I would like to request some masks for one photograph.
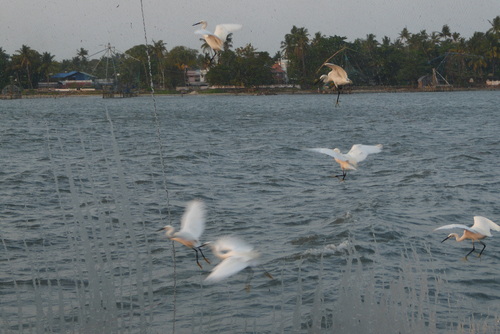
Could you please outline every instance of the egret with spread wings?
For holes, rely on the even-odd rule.
[[[238,30],[242,28],[242,24],[222,24],[216,25],[215,31],[213,33],[207,30],[206,31],[207,22],[202,20],[200,22],[193,24],[193,26],[201,24],[202,25],[202,29],[197,30],[193,33],[200,35],[202,35],[206,42],[212,49],[216,53],[222,51],[228,35],[233,32]]]
[[[226,236],[219,239],[211,245],[213,253],[222,260],[212,271],[206,279],[207,282],[217,282],[229,277],[248,267],[252,268],[259,265],[259,261],[260,253],[251,245],[239,238],[231,236]],[[253,272],[253,271],[252,269],[247,280],[247,288]],[[266,276],[272,279],[273,277],[265,271]]]
[[[344,85],[352,84],[352,83],[347,74],[345,70],[341,67],[337,65],[330,63],[324,63],[323,66],[328,66],[331,70],[327,75],[323,75],[318,79],[325,84],[333,83],[338,91],[338,97],[337,95],[336,105],[340,104],[339,103],[340,92]]]
[[[445,229],[461,229],[465,230],[462,236],[456,233],[450,233],[442,242],[454,237],[458,243],[467,239],[471,239],[473,248],[464,258],[466,260],[469,255],[475,250],[475,241],[480,243],[484,246],[477,257],[480,257],[487,245],[481,240],[492,236],[491,230],[500,231],[500,226],[495,223],[489,219],[481,216],[474,216],[474,224],[470,227],[465,225],[459,224],[451,224],[439,227],[434,230],[435,231]]]
[[[376,145],[370,145],[354,144],[348,153],[342,154],[338,148],[333,149],[327,148],[313,148],[307,149],[314,152],[322,153],[333,157],[335,161],[339,164],[342,170],[342,175],[336,175],[335,177],[339,177],[341,176],[344,181],[347,174],[346,170],[357,170],[358,163],[366,159],[368,155],[381,152],[383,145],[380,144]]]
[[[202,267],[198,260],[198,253],[199,251],[205,261],[210,264],[210,262],[204,255],[201,248],[207,244],[201,244],[199,240],[205,228],[205,221],[206,211],[204,203],[199,200],[193,200],[187,204],[186,208],[181,220],[181,229],[177,232],[175,232],[175,228],[169,225],[162,228],[158,231],[164,230],[166,231],[166,235],[170,240],[178,242],[194,250],[196,255],[196,262],[201,269]]]

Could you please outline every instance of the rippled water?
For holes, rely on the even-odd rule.
[[[447,232],[433,233],[435,227],[450,223],[472,224],[474,215],[482,215],[500,223],[499,194],[500,177],[499,92],[471,92],[368,94],[342,95],[340,108],[335,108],[333,95],[225,96],[144,97],[129,99],[102,99],[94,97],[1,101],[0,106],[0,145],[1,167],[0,212],[2,251],[0,258],[0,327],[6,332],[141,332],[145,333],[258,332],[329,332],[333,330],[390,332],[392,326],[411,332],[499,331],[500,243],[498,235],[485,240],[487,247],[481,259],[471,256],[467,262],[460,260],[470,249],[471,243],[441,242]],[[204,242],[226,234],[239,235],[262,251],[262,266],[275,277],[272,281],[255,269],[250,291],[245,291],[246,271],[214,286],[202,283],[212,266],[204,263],[202,271],[196,265],[193,251],[172,242],[156,230],[167,224],[178,226],[186,201],[201,197],[209,207]],[[384,150],[361,163],[359,170],[348,173],[345,183],[333,177],[340,169],[329,157],[304,150],[309,147],[338,147],[345,152],[355,143],[384,144]],[[217,263],[208,249],[205,255]]]

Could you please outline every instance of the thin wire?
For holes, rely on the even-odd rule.
[[[161,140],[161,130],[157,109],[154,86],[152,75],[151,57],[149,50],[149,45],[147,35],[145,18],[143,1],[140,0],[143,27],[148,63],[149,77],[150,81],[151,97],[153,101],[153,113],[155,122],[157,139],[161,167],[163,187],[166,194],[167,219],[171,224],[171,217],[169,201],[169,194],[167,186],[167,180],[165,170],[166,170],[165,161],[163,155],[163,146]],[[174,269],[173,276],[173,313],[172,332],[175,333],[176,311],[176,284],[177,283],[175,249],[174,242],[172,242],[172,247],[173,269]]]

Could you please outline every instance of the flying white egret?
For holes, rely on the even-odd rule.
[[[210,264],[210,262],[204,255],[201,248],[208,243],[200,244],[199,239],[203,232],[205,227],[205,219],[206,211],[204,203],[199,200],[193,200],[188,203],[181,220],[181,229],[176,233],[174,227],[168,225],[157,231],[166,230],[166,236],[170,239],[178,242],[194,250],[196,255],[196,261],[199,267],[202,268],[198,260],[198,250],[206,262]]]
[[[198,34],[203,36],[207,44],[215,51],[222,51],[223,47],[228,35],[229,34],[242,28],[242,25],[238,24],[220,24],[216,26],[214,33],[212,33],[206,29],[207,25],[207,22],[203,20],[199,22],[192,25],[194,26],[200,24],[202,25],[202,29],[196,31],[193,33]]]
[[[487,245],[480,240],[492,236],[490,230],[500,231],[500,226],[495,223],[489,219],[481,216],[474,216],[474,224],[470,227],[460,224],[451,224],[439,227],[434,230],[435,231],[445,229],[464,229],[464,233],[461,237],[456,233],[452,233],[447,236],[442,242],[446,241],[450,238],[455,237],[456,241],[459,242],[468,239],[472,240],[473,249],[464,257],[465,261],[469,255],[475,250],[475,243],[476,241],[482,244],[483,248],[477,257],[480,257]]]
[[[319,80],[326,84],[333,83],[337,89],[338,93],[336,104],[337,106],[339,103],[340,91],[344,85],[350,84],[353,82],[349,79],[345,70],[341,67],[337,65],[330,63],[325,63],[322,65],[328,67],[332,70],[326,75],[320,76]]]
[[[211,245],[213,253],[222,260],[211,272],[205,281],[210,282],[217,282],[229,277],[248,267],[254,267],[259,265],[258,257],[260,257],[260,253],[253,249],[255,248],[239,238],[231,236],[226,236],[219,239]],[[272,279],[274,278],[269,273],[265,272],[266,276]],[[247,280],[247,287],[251,276],[251,274]]]
[[[307,149],[314,152],[322,153],[333,157],[340,166],[342,170],[342,175],[335,175],[336,178],[341,176],[344,181],[347,174],[346,170],[356,170],[358,163],[366,159],[368,155],[381,152],[383,145],[379,144],[374,146],[370,145],[354,144],[349,152],[345,154],[341,153],[338,148],[333,149],[325,148],[313,148]]]

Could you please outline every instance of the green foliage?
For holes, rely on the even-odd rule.
[[[152,79],[154,85],[160,89],[174,89],[185,84],[187,69],[208,69],[207,79],[211,85],[235,85],[249,87],[274,83],[270,67],[282,57],[288,61],[287,72],[290,82],[309,88],[320,75],[329,71],[320,66],[331,57],[329,61],[345,68],[355,85],[388,85],[415,86],[419,77],[431,73],[434,67],[454,86],[469,86],[471,78],[477,83],[500,78],[500,15],[488,22],[492,25],[486,32],[476,32],[467,40],[444,24],[440,32],[428,33],[424,30],[413,34],[405,27],[394,42],[384,36],[380,42],[373,33],[348,43],[345,36],[326,36],[318,32],[311,35],[306,28],[294,26],[281,43],[281,50],[271,58],[267,52],[259,52],[250,44],[232,51],[232,39],[230,34],[221,53],[211,62],[211,49],[203,49],[201,54],[196,50],[180,46],[167,50],[166,43],[161,40],[155,41],[149,46],[137,45],[122,53],[114,53],[98,59],[89,59],[89,52],[82,48],[76,50],[75,57],[57,62],[49,52],[40,53],[23,44],[13,55],[8,55],[0,46],[0,88],[8,84],[11,78],[25,89],[36,88],[39,81],[48,81],[52,74],[73,70],[86,72],[101,78],[119,77],[121,83],[129,87],[148,88]]]
[[[249,87],[260,85],[273,84],[273,78],[270,69],[274,62],[267,52],[258,52],[251,44],[247,44],[244,48],[239,48],[234,52],[228,49],[222,52],[219,57],[219,63],[211,68],[207,74],[207,80],[213,85],[233,85]]]
[[[8,84],[10,83],[10,77],[9,79],[10,73],[6,70],[10,65],[10,58],[8,54],[4,51],[2,47],[0,47],[0,89],[4,87]]]

